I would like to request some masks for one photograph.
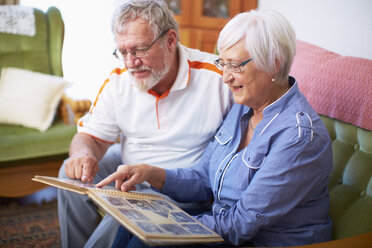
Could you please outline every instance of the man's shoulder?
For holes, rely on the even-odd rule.
[[[214,62],[218,57],[217,55],[195,49],[190,48],[180,45],[181,53],[182,53],[181,58],[187,60],[186,64],[187,63],[190,69],[195,69],[192,71],[204,74],[204,72],[213,72],[214,75],[220,77],[222,76],[222,71],[217,68],[214,63]],[[200,69],[205,69],[203,70]]]
[[[214,64],[212,63],[219,57],[215,54],[211,54],[213,53],[206,52],[196,49],[191,48],[181,45],[180,46],[180,47],[186,56],[189,61],[196,61],[210,63]]]

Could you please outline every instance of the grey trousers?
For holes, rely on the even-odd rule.
[[[102,221],[97,207],[87,196],[61,189],[58,189],[58,211],[60,226],[62,247],[66,248],[97,247],[111,247],[114,241],[120,224],[109,215],[105,215]],[[99,163],[99,171],[95,177],[93,183],[97,183],[110,174],[116,171],[118,165],[122,164],[119,144],[113,144],[108,150],[103,158]],[[64,168],[65,166],[65,162],[60,169],[59,174],[59,178],[67,178]]]

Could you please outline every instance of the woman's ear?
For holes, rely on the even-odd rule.
[[[275,74],[277,74],[281,68],[281,64],[279,60],[279,59],[276,58],[275,61]]]

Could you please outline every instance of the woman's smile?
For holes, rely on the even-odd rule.
[[[235,93],[242,91],[243,86],[232,86],[230,85],[229,87],[232,92]]]

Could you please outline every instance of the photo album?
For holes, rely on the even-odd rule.
[[[223,240],[219,235],[196,220],[176,205],[159,195],[134,192],[124,192],[120,191],[114,187],[108,186],[101,188],[96,187],[94,184],[84,183],[78,180],[66,179],[44,176],[35,176],[32,180],[77,193],[84,194],[91,198],[96,205],[106,213],[111,215],[115,219],[129,231],[148,245],[180,245],[206,243],[223,242]]]

